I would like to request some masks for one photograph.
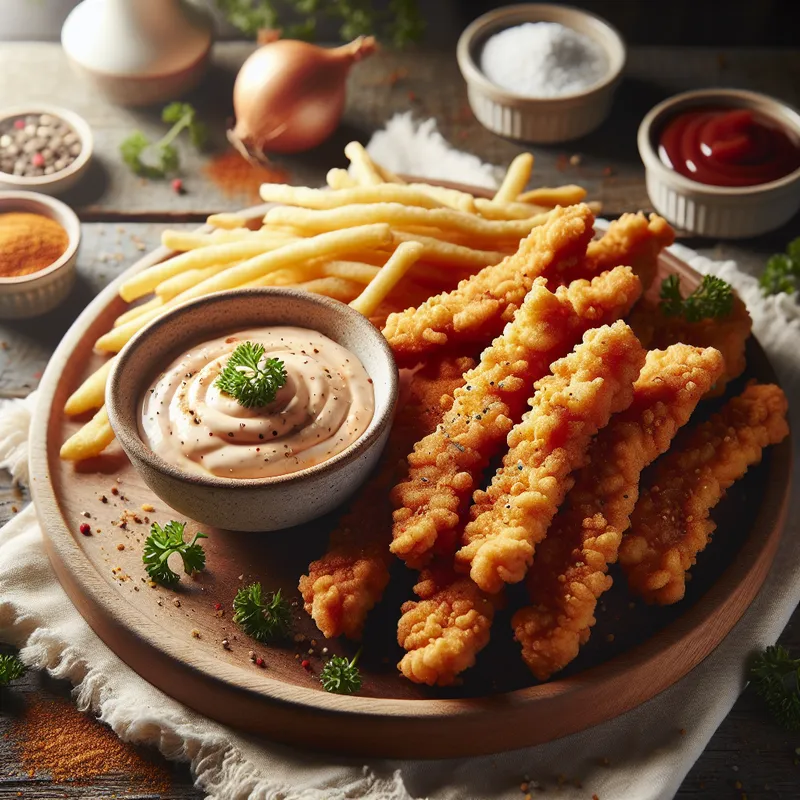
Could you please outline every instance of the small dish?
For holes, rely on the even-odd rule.
[[[49,175],[33,176],[17,175],[0,170],[0,189],[33,191],[51,195],[57,195],[65,192],[77,183],[87,170],[91,159],[93,148],[93,136],[88,123],[81,117],[68,109],[46,104],[27,104],[0,109],[0,124],[9,119],[22,118],[28,115],[36,115],[47,114],[60,120],[67,124],[77,136],[82,148],[74,161],[64,168]]]
[[[74,211],[59,200],[37,193],[19,192],[0,192],[0,214],[12,212],[27,212],[43,215],[56,221],[67,231],[68,245],[64,253],[52,265],[31,274],[14,277],[0,277],[0,318],[7,319],[34,317],[50,311],[62,302],[69,294],[75,281],[77,255],[81,237],[80,223]]]
[[[654,208],[672,224],[688,232],[704,236],[735,239],[760,235],[781,226],[794,216],[800,208],[800,168],[780,179],[758,185],[729,187],[703,184],[684,176],[666,166],[659,157],[656,138],[666,121],[679,113],[696,107],[717,105],[725,107],[751,109],[778,122],[800,141],[800,114],[789,106],[773,98],[753,92],[733,89],[707,89],[678,94],[655,106],[643,119],[638,130],[637,142],[640,155],[645,166],[647,191]]]
[[[321,516],[342,504],[374,470],[388,437],[398,395],[398,372],[388,345],[381,333],[363,316],[339,301],[297,290],[273,288],[235,290],[203,297],[168,312],[140,331],[121,351],[112,369],[106,391],[106,402],[110,423],[122,447],[149,488],[176,511],[203,524],[221,528],[246,531],[272,531],[291,527]],[[252,479],[235,479],[190,473],[173,465],[152,451],[143,440],[139,428],[140,405],[147,386],[179,353],[212,337],[252,326],[287,325],[314,329],[353,352],[361,361],[373,383],[375,412],[364,434],[344,450],[321,464],[285,475]]]
[[[508,6],[486,13],[470,24],[460,36],[457,47],[457,58],[460,70],[467,83],[469,103],[478,120],[491,131],[511,139],[540,144],[560,142],[578,138],[597,128],[606,119],[626,58],[626,49],[621,36],[611,25],[593,14],[567,6],[534,3]],[[533,98],[511,92],[491,82],[479,68],[480,51],[490,36],[502,30],[528,22],[550,22],[559,23],[592,39],[605,51],[608,62],[607,73],[602,80],[582,91],[555,97]]]

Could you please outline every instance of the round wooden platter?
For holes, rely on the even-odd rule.
[[[718,645],[753,600],[767,573],[779,541],[788,493],[791,453],[789,441],[771,450],[714,512],[719,525],[713,544],[698,560],[685,600],[666,609],[632,602],[621,576],[603,599],[591,640],[569,668],[548,683],[537,684],[523,665],[508,623],[513,609],[521,600],[519,587],[511,587],[509,608],[496,618],[492,641],[458,687],[444,690],[417,686],[399,676],[395,665],[402,654],[396,642],[396,624],[402,602],[412,597],[413,574],[398,563],[384,599],[369,617],[361,666],[365,684],[358,696],[337,696],[323,691],[317,678],[326,654],[352,654],[356,647],[347,642],[325,642],[298,601],[297,579],[324,549],[333,518],[290,531],[258,534],[211,530],[190,522],[188,529],[206,529],[207,570],[195,579],[184,577],[174,591],[147,582],[140,555],[151,522],[180,518],[147,489],[116,443],[97,459],[76,466],[59,460],[59,446],[83,422],[66,419],[61,410],[68,395],[102,362],[91,345],[127,307],[117,295],[121,280],[166,258],[171,252],[159,247],[103,291],[82,313],[57,349],[42,379],[31,441],[31,486],[54,570],[75,605],[104,642],[136,672],[169,695],[215,720],[299,746],[362,756],[437,758],[495,752],[549,741],[614,717],[657,695],[685,675]],[[231,623],[231,602],[238,587],[257,579],[270,591],[279,588],[294,601],[294,640],[285,645],[263,646],[247,638]],[[775,374],[757,342],[749,343],[747,378],[775,381]],[[700,277],[671,254],[662,255],[659,278],[676,271],[688,286],[696,285]],[[252,219],[262,216],[264,206],[243,212]],[[79,534],[82,522],[91,524],[91,536]],[[250,651],[264,660],[264,667],[251,662]]]

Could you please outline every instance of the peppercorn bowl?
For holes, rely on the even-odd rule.
[[[88,169],[93,151],[93,136],[88,123],[76,113],[58,106],[37,104],[13,106],[0,109],[0,189],[34,191],[53,196],[64,193],[78,182]]]
[[[174,510],[202,524],[238,531],[273,531],[292,527],[329,513],[348,499],[375,469],[388,437],[398,397],[398,371],[384,336],[364,316],[337,300],[297,290],[272,287],[230,290],[190,301],[161,316],[137,333],[116,357],[104,396],[110,424],[124,451],[149,488]],[[254,478],[221,477],[215,474],[189,470],[181,461],[169,459],[152,448],[143,429],[143,413],[148,387],[166,371],[176,356],[202,348],[210,337],[228,337],[232,331],[267,326],[291,326],[320,333],[359,359],[373,387],[374,413],[360,436],[337,454],[294,472]],[[169,415],[173,403],[161,409]],[[206,416],[194,409],[189,415]],[[266,448],[268,443],[254,442]]]
[[[28,274],[15,275],[0,275],[0,319],[28,318],[44,314],[63,302],[69,294],[75,281],[77,255],[81,237],[80,223],[74,211],[57,199],[31,192],[0,192],[0,215],[15,213],[26,213],[39,215],[57,223],[65,230],[67,238],[66,247],[61,255],[48,266]],[[3,247],[2,228],[0,224],[0,259],[14,259],[10,247]],[[25,250],[20,255],[22,267],[28,254]]]
[[[457,47],[457,62],[467,85],[469,104],[479,122],[492,132],[511,139],[538,144],[554,143],[576,139],[589,133],[600,125],[606,118],[626,60],[626,50],[622,37],[611,25],[595,15],[576,8],[544,3],[533,3],[508,6],[488,12],[471,23],[460,36]],[[552,96],[534,97],[502,87],[488,78],[480,66],[483,49],[492,36],[517,26],[539,22],[557,23],[591,41],[604,54],[605,66],[602,76],[586,88]]]

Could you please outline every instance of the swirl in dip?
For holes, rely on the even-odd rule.
[[[357,356],[319,332],[295,327],[272,327],[240,331],[198,345],[172,362],[145,394],[141,410],[141,435],[153,451],[170,463],[192,473],[236,479],[253,479],[290,474],[322,463],[347,448],[363,434],[375,413],[372,381]],[[287,381],[268,406],[247,408],[218,388],[215,382],[234,349],[245,340],[265,347],[264,357],[283,360]]]

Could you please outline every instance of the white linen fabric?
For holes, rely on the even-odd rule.
[[[168,758],[189,761],[198,786],[215,800],[517,800],[523,778],[545,787],[536,797],[583,800],[595,794],[602,800],[663,800],[670,799],[745,685],[745,663],[751,652],[775,641],[800,600],[799,477],[796,470],[792,491],[793,501],[777,558],[762,591],[734,630],[706,660],[675,686],[633,711],[607,723],[546,745],[487,757],[439,761],[363,761],[309,754],[227,729],[168,698],[129,669],[97,637],[70,602],[49,565],[34,507],[28,506],[0,531],[0,639],[20,647],[24,663],[73,682],[79,708],[93,711],[124,740],[155,746]],[[713,262],[677,245],[673,250],[699,271],[716,273],[736,286],[753,316],[755,333],[769,355],[790,398],[794,429],[800,422],[800,310],[790,297],[762,299],[755,279],[739,271],[734,262]],[[36,395],[0,404],[0,467],[8,468],[22,482],[27,481],[27,433]],[[406,150],[402,161],[393,161],[375,146],[369,149],[389,167],[420,175],[433,175],[427,151],[441,167],[443,145],[429,122],[426,135],[417,134],[414,147]],[[448,152],[452,180],[476,181],[474,157]],[[388,125],[405,139],[408,120]],[[569,780],[557,790],[558,776]],[[492,168],[483,168],[484,177],[494,175]],[[376,134],[378,144],[389,133]],[[432,135],[434,147],[425,151]]]

